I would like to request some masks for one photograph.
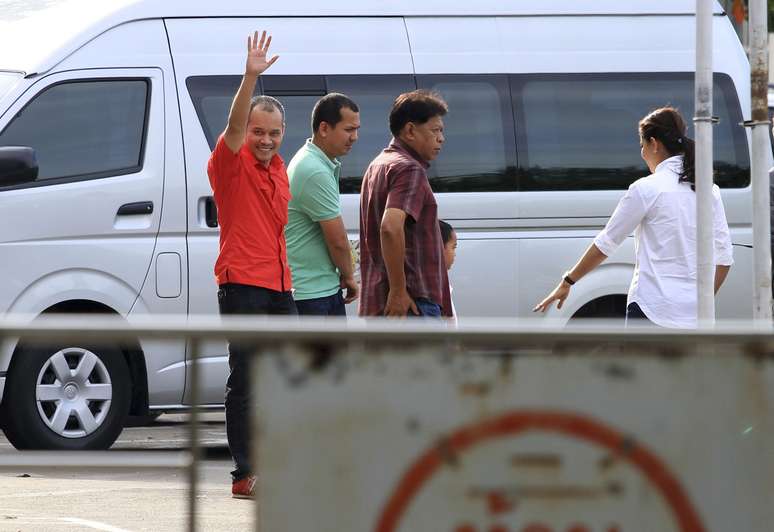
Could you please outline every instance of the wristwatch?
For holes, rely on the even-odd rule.
[[[566,272],[563,277],[563,281],[567,283],[567,284],[571,286],[575,284],[575,281],[570,278],[569,273],[570,272]]]

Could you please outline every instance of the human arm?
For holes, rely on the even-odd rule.
[[[380,226],[380,237],[382,254],[388,276],[389,290],[384,313],[389,317],[405,317],[409,309],[415,314],[419,314],[417,307],[407,291],[404,265],[405,261],[405,224],[407,216],[406,212],[397,208],[387,208],[383,215]]]
[[[733,249],[730,236],[730,232],[726,218],[723,203],[720,194],[720,190],[716,184],[713,188],[713,219],[715,270],[714,283],[714,292],[717,293],[725,280],[733,263]]]
[[[252,96],[254,92],[258,77],[276,61],[279,56],[275,56],[267,61],[267,54],[272,38],[263,31],[259,42],[257,30],[252,37],[248,36],[247,43],[247,55],[244,75],[239,88],[233,100],[228,119],[227,127],[224,132],[224,141],[232,152],[237,153],[243,144],[247,126]]]
[[[638,188],[632,185],[617,206],[606,226],[597,236],[572,269],[565,274],[575,283],[598,266],[619,247],[622,242],[627,238],[642,221],[647,211],[647,206]],[[551,306],[554,301],[558,301],[557,309],[561,309],[570,292],[572,285],[564,280],[564,277],[555,288],[539,303],[533,308],[533,312],[539,311],[544,312]]]
[[[731,265],[716,265],[714,281],[714,293],[717,294],[717,293],[724,282],[729,272]]]
[[[558,301],[557,309],[561,309],[570,292],[572,285],[565,280],[565,276],[571,279],[575,283],[602,263],[607,257],[593,242],[572,269],[566,272],[562,279],[550,294],[533,308],[533,312],[545,312],[551,305],[554,301]]]
[[[339,272],[341,288],[346,289],[345,303],[350,303],[358,297],[359,288],[354,276],[354,269],[350,245],[345,226],[342,219],[338,183],[328,171],[309,171],[307,167],[300,165],[291,168],[292,180],[291,191],[293,195],[292,206],[307,215],[310,220],[319,224],[331,262],[336,266]]]
[[[349,241],[343,221],[340,215],[332,219],[324,220],[319,222],[328,251],[332,261],[339,271],[341,280],[341,288],[346,289],[346,293],[344,299],[345,303],[349,303],[357,299],[359,292],[359,287],[357,282],[354,277],[354,269]]]

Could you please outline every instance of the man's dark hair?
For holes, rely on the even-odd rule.
[[[316,133],[319,129],[321,123],[326,122],[333,128],[342,120],[341,109],[345,107],[356,113],[359,112],[358,106],[352,99],[345,95],[340,93],[330,93],[318,100],[314,107],[312,114],[312,130]]]
[[[283,106],[279,100],[271,96],[263,95],[259,95],[252,98],[249,110],[250,114],[257,105],[261,110],[269,112],[278,111],[280,112],[283,124],[285,123],[285,111]]]
[[[454,231],[453,227],[447,222],[443,220],[439,220],[439,226],[444,246],[449,242]]]
[[[394,102],[389,117],[389,126],[393,136],[397,137],[405,125],[410,122],[422,125],[434,117],[439,116],[444,116],[448,111],[448,107],[441,95],[435,92],[424,90],[416,90],[411,92],[400,94]]]

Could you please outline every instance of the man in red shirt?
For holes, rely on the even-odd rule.
[[[245,74],[233,101],[225,131],[219,138],[208,164],[208,174],[213,191],[221,229],[219,254],[215,267],[220,313],[224,315],[277,314],[297,314],[291,291],[291,276],[286,256],[284,228],[288,218],[289,184],[283,160],[277,153],[284,135],[284,109],[278,100],[267,96],[252,97],[258,76],[278,60],[278,55],[266,60],[271,40],[264,31],[259,41],[257,32],[248,38]],[[232,496],[239,498],[253,498],[255,478],[250,462],[248,408],[249,402],[248,361],[256,346],[247,343],[229,341],[229,374],[225,398],[227,438],[235,466],[232,476]]]
[[[408,315],[436,317],[453,315],[443,245],[439,227],[436,202],[426,174],[429,163],[437,157],[444,141],[442,117],[447,113],[447,104],[435,93],[419,90],[400,95],[395,101],[389,117],[390,129],[394,137],[388,147],[372,161],[365,173],[361,189],[360,227],[361,295],[359,311],[361,316],[383,316],[404,318]]]

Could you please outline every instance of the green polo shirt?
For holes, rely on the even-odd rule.
[[[339,272],[330,257],[319,222],[333,219],[341,215],[339,191],[340,161],[329,159],[321,149],[308,139],[291,160],[287,168],[292,198],[288,206],[288,223],[285,229],[288,261],[290,265],[295,299],[304,300],[325,297],[337,293],[340,288]]]

